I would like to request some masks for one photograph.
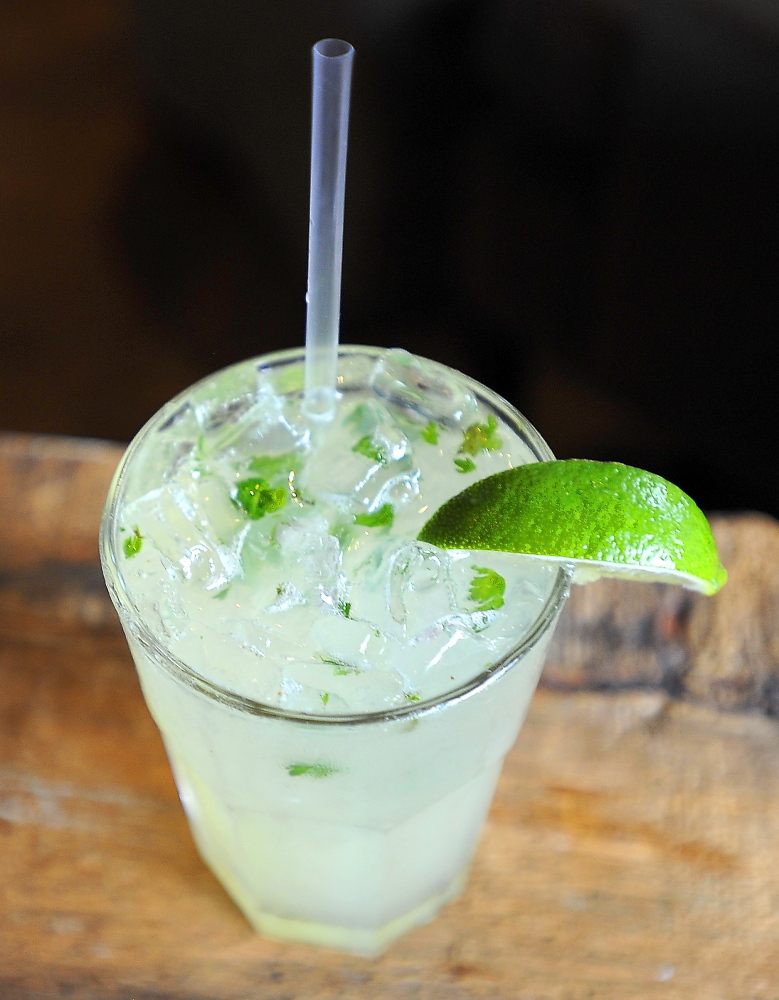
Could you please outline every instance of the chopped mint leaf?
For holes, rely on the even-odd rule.
[[[257,519],[284,506],[286,499],[286,494],[283,488],[271,489],[263,478],[253,477],[238,483],[237,488],[236,502],[246,513],[252,519]]]
[[[351,611],[351,602],[339,601],[337,604],[338,611],[345,617],[349,619]]]
[[[380,447],[374,444],[373,439],[371,435],[364,435],[352,449],[353,452],[361,454],[370,459],[382,465],[388,465],[388,460],[386,454]]]
[[[331,665],[335,668],[333,672],[335,676],[344,676],[352,674],[358,674],[362,672],[360,668],[346,660],[335,656],[318,654],[318,658],[321,662]]]
[[[394,519],[394,510],[392,504],[386,503],[376,511],[355,515],[354,519],[355,523],[361,525],[369,527],[391,526]]]
[[[346,550],[351,540],[353,525],[345,523],[341,521],[337,521],[329,530],[329,533],[337,539],[341,548]]]
[[[493,451],[502,447],[502,440],[495,432],[498,425],[494,414],[489,414],[487,424],[472,424],[464,433],[464,438],[460,451],[474,456],[483,451]]]
[[[438,444],[439,437],[438,426],[435,421],[430,421],[421,432],[422,438],[428,443],[432,445]]]
[[[462,459],[455,458],[454,463],[460,473],[469,473],[477,469],[475,464],[470,458]]]
[[[230,587],[228,586],[214,595],[214,600],[224,600],[229,592]]]
[[[412,692],[405,692],[405,697],[407,701],[412,702],[416,702],[420,701],[420,695],[416,693]]]
[[[140,552],[143,544],[143,538],[137,525],[135,526],[132,535],[124,540],[123,547],[124,553],[127,558],[134,556]]]
[[[330,776],[339,772],[340,768],[329,764],[321,763],[306,764],[304,763],[294,763],[287,765],[288,775],[293,776],[308,775],[315,778],[322,778]]]
[[[475,566],[472,567],[476,573],[469,590],[469,599],[477,603],[479,611],[497,610],[504,605],[505,579],[495,571],[484,567]]]
[[[346,416],[343,422],[344,426],[350,425],[355,427],[359,433],[364,434],[368,432],[375,426],[376,418],[373,408],[366,402],[362,402],[357,404],[350,414]]]
[[[301,463],[301,456],[294,452],[290,452],[274,456],[266,455],[255,457],[249,465],[249,470],[268,483],[275,479],[282,478],[288,480],[290,472],[294,471]]]
[[[329,693],[325,692],[323,692],[320,696],[323,706],[326,706],[329,700]]]

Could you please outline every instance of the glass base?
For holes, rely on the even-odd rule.
[[[468,879],[468,869],[462,871],[442,890],[408,912],[377,928],[348,927],[286,917],[261,911],[229,872],[216,865],[200,850],[201,855],[256,931],[266,938],[277,941],[302,943],[330,948],[366,957],[377,957],[397,939],[415,927],[429,923],[444,905],[455,900],[462,892]]]
[[[465,886],[473,850],[489,805],[502,761],[498,760],[472,780],[390,830],[371,830],[347,825],[319,824],[268,814],[255,815],[249,810],[229,809],[206,783],[190,771],[171,752],[170,757],[180,795],[200,855],[254,927],[261,935],[274,940],[308,943],[365,956],[376,956],[409,930],[432,920],[442,906],[456,898]]]

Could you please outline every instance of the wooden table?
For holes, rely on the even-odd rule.
[[[134,669],[100,578],[95,539],[102,502],[121,449],[99,442],[0,434],[0,996],[5,1000],[58,997],[87,1000],[352,998],[402,1000],[501,998],[529,1000],[627,1000],[640,997],[774,1000],[779,994],[779,728],[771,715],[779,703],[779,524],[758,515],[714,519],[731,582],[711,601],[671,588],[604,583],[575,590],[527,723],[507,763],[465,894],[430,925],[412,932],[378,961],[348,957],[330,951],[267,942],[254,934],[194,851],[157,732],[143,704]]]

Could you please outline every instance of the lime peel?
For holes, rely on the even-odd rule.
[[[418,540],[448,549],[504,551],[524,554],[573,567],[575,582],[587,582],[604,576],[677,584],[709,595],[718,591],[728,577],[720,562],[709,523],[692,499],[675,485],[654,474],[622,464],[573,459],[529,464],[501,472],[476,482],[445,503],[423,527]]]

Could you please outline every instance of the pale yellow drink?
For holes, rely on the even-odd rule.
[[[340,405],[334,422],[313,425],[301,414],[302,352],[290,352],[243,363],[195,386],[162,409],[132,443],[111,490],[102,532],[104,570],[135,659],[149,708],[162,734],[199,851],[256,928],[267,935],[375,955],[402,932],[429,919],[461,890],[504,757],[525,715],[567,587],[567,573],[534,561],[496,553],[446,553],[414,541],[427,516],[462,487],[502,469],[551,456],[543,441],[519,414],[489,390],[444,367],[398,352],[344,347],[339,364]]]

